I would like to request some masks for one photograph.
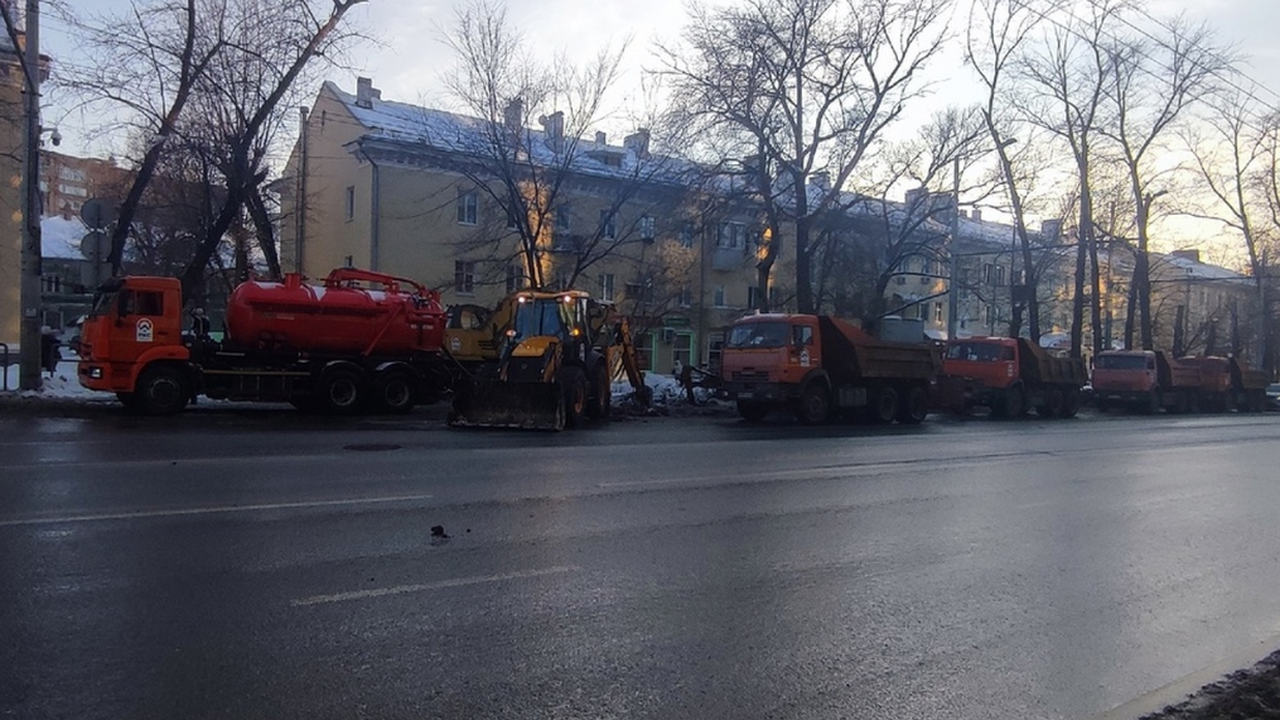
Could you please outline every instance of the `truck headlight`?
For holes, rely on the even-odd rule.
[[[92,379],[101,379],[103,376],[103,369],[97,366],[90,368],[89,373],[89,377]]]

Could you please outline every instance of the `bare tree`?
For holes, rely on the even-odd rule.
[[[1102,351],[1101,315],[1099,302],[1100,290],[1096,241],[1093,220],[1092,166],[1095,158],[1094,133],[1101,120],[1100,114],[1107,84],[1110,80],[1104,43],[1122,7],[1123,0],[1101,0],[1088,4],[1088,16],[1081,18],[1071,16],[1055,21],[1044,37],[1044,42],[1029,49],[1019,69],[1032,88],[1032,95],[1023,108],[1025,118],[1055,135],[1068,146],[1074,161],[1078,194],[1077,246],[1071,328],[1071,354],[1078,357],[1082,353],[1086,278],[1092,276],[1091,311],[1095,353]]]
[[[797,304],[801,312],[814,312],[811,253],[817,220],[840,202],[842,189],[911,99],[921,93],[918,72],[938,51],[944,38],[940,23],[949,0],[749,0],[741,6],[711,9],[695,4],[683,37],[685,47],[662,50],[663,71],[672,81],[677,113],[702,134],[733,138],[738,157],[753,157],[756,190],[765,216],[767,231],[757,264],[760,297],[767,298],[769,276],[782,248],[785,224],[793,224]],[[810,181],[817,176],[827,180],[812,188]]]
[[[1256,362],[1266,363],[1270,346],[1266,320],[1268,304],[1267,277],[1268,262],[1265,232],[1268,213],[1269,178],[1274,176],[1274,158],[1269,154],[1275,143],[1276,129],[1272,118],[1261,124],[1255,120],[1257,108],[1247,94],[1229,87],[1216,95],[1204,120],[1184,129],[1183,136],[1191,155],[1197,179],[1211,201],[1188,212],[1191,216],[1219,221],[1244,242],[1257,300],[1257,333],[1259,345]]]
[[[474,122],[464,130],[476,140],[471,147],[444,160],[499,210],[492,219],[499,227],[480,227],[462,250],[486,253],[501,266],[509,259],[518,259],[530,286],[542,289],[560,283],[571,285],[590,268],[610,256],[626,256],[638,262],[647,241],[654,241],[655,213],[680,201],[680,170],[665,157],[651,152],[649,129],[641,129],[626,138],[621,148],[589,133],[606,116],[605,97],[619,79],[619,68],[628,44],[602,50],[587,63],[575,64],[561,56],[547,66],[535,58],[525,37],[509,22],[504,8],[487,0],[474,0],[458,11],[445,37],[458,61],[445,80],[446,87]],[[553,254],[558,261],[558,278],[547,274]],[[593,217],[579,205],[588,205],[598,213]]]
[[[1191,26],[1179,21],[1169,26],[1167,37],[1110,39],[1103,46],[1109,80],[1103,93],[1112,113],[1111,122],[1099,126],[1099,132],[1117,144],[1124,162],[1136,210],[1137,255],[1135,282],[1142,348],[1154,349],[1151,300],[1149,242],[1149,225],[1154,201],[1166,192],[1153,190],[1152,183],[1156,170],[1150,153],[1187,108],[1198,102],[1209,88],[1214,78],[1227,67],[1223,56],[1209,45],[1211,34],[1204,25]]]
[[[1026,223],[1026,210],[1019,175],[1014,171],[1015,156],[1009,146],[1016,140],[1014,128],[1017,122],[1011,104],[1002,101],[1004,97],[1017,91],[1018,77],[1013,74],[1025,43],[1044,14],[1058,4],[1058,0],[977,0],[972,7],[966,40],[966,59],[987,91],[981,114],[989,139],[994,148],[1014,223],[1014,230],[1021,254],[1023,278],[1020,297],[1016,279],[1010,283],[1011,301],[1010,337],[1020,335],[1024,306],[1026,311],[1030,338],[1037,342],[1041,334],[1038,289],[1039,272]],[[1031,147],[1030,138],[1025,138],[1022,148]]]
[[[338,29],[349,10],[367,0],[292,0],[282,3],[259,0],[151,0],[134,0],[127,15],[97,17],[76,25],[93,51],[91,63],[70,76],[68,84],[84,93],[89,100],[123,110],[128,123],[146,142],[131,186],[122,203],[113,238],[111,264],[118,273],[138,208],[169,144],[179,140],[182,151],[202,153],[218,174],[218,209],[182,272],[183,288],[188,297],[203,284],[204,275],[229,229],[240,220],[247,203],[262,237],[269,222],[263,223],[261,188],[267,175],[266,156],[281,116],[279,110],[315,58],[335,56],[354,36]],[[270,263],[274,247],[263,249]]]

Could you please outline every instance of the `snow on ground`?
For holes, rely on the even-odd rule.
[[[653,404],[657,406],[670,405],[688,404],[687,395],[679,380],[673,376],[649,372],[645,372],[645,384],[652,390],[653,398]],[[615,404],[631,395],[633,390],[629,382],[625,381],[612,383],[612,396]],[[704,404],[714,398],[714,392],[705,388],[695,387],[694,394],[697,404]]]
[[[83,387],[77,379],[77,361],[73,358],[61,361],[52,377],[46,372],[41,372],[42,386],[39,391],[19,392],[19,367],[16,363],[5,369],[7,385],[0,385],[0,388],[8,387],[8,392],[0,391],[0,396],[18,396],[30,398],[48,398],[98,400],[115,400],[114,395],[93,391]]]

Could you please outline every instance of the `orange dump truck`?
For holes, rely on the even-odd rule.
[[[730,328],[722,355],[723,392],[737,403],[739,414],[749,421],[759,421],[773,409],[791,410],[802,423],[815,424],[833,419],[838,415],[861,414],[874,423],[918,423],[924,420],[930,408],[930,388],[941,362],[936,349],[921,338],[921,342],[899,342],[881,339],[844,320],[827,316],[800,314],[759,314],[742,318]]]
[[[1070,418],[1076,416],[1081,403],[1081,389],[1088,379],[1087,370],[1082,359],[1054,357],[1026,338],[974,337],[948,341],[938,385],[939,402],[946,410],[964,414],[974,407],[988,407],[997,417],[1020,417],[1031,407],[1042,417]]]
[[[1223,412],[1233,408],[1246,412],[1261,411],[1265,404],[1266,376],[1261,371],[1251,370],[1235,357],[1193,356],[1174,359],[1164,351],[1104,351],[1094,359],[1093,384],[1097,407],[1103,411],[1118,407],[1126,407],[1145,413],[1153,413],[1163,409],[1179,413],[1205,411]]]

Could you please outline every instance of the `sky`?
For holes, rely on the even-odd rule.
[[[611,99],[609,115],[601,119],[600,128],[616,138],[634,130],[634,118],[642,111],[642,70],[655,67],[654,42],[676,40],[686,16],[687,0],[507,0],[508,16],[549,57],[561,51],[571,59],[590,57],[602,48],[629,42],[622,79]],[[441,76],[453,62],[442,36],[458,10],[467,0],[370,0],[348,16],[379,41],[353,53],[351,69],[334,69],[326,77],[353,93],[357,74],[371,77],[387,99],[449,108],[452,101],[442,87]],[[1280,46],[1273,37],[1280,26],[1280,0],[1148,0],[1147,8],[1154,16],[1168,20],[1181,12],[1194,20],[1205,20],[1216,32],[1217,42],[1234,47],[1245,75],[1262,86],[1259,97],[1280,106]],[[58,126],[63,139],[62,151],[104,156],[121,153],[127,138],[96,132],[99,119],[76,109],[72,99],[53,90],[46,98],[44,127]],[[958,41],[929,71],[933,91],[909,106],[906,129],[944,106],[980,100],[979,90],[963,68]],[[59,62],[74,64],[82,57],[70,28],[47,15],[42,27],[42,50]],[[56,0],[74,8],[81,6],[95,13],[127,11],[130,0]],[[963,8],[950,26],[954,30],[964,28]],[[714,5],[731,4],[738,0],[706,0]]]

